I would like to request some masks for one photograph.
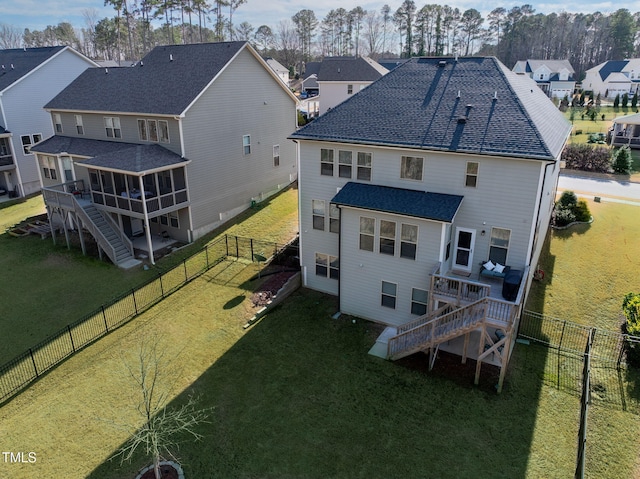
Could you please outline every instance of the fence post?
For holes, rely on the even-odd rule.
[[[36,364],[34,357],[33,352],[31,348],[29,348],[29,351],[32,362],[34,369],[36,377],[40,377],[39,376]]]
[[[135,314],[138,315],[138,311],[136,299],[135,294],[135,289],[132,289],[131,292],[134,304]]]
[[[185,283],[188,279],[187,272],[186,262],[186,259],[184,259],[183,262],[183,266],[185,278]]]
[[[67,325],[67,329],[69,334],[72,346],[72,349],[75,354],[76,351],[74,343],[73,338],[71,331],[70,326],[71,325]]]
[[[161,293],[162,298],[164,298],[164,292],[162,278],[162,272],[160,272],[158,273],[159,277],[159,281],[160,285]]]
[[[578,440],[578,447],[576,464],[575,479],[583,479],[585,471],[587,428],[588,412],[590,400],[590,370],[591,348],[593,340],[594,328],[590,328],[584,355],[583,380],[583,384],[581,402],[580,424]]]
[[[558,344],[557,363],[557,384],[558,390],[560,387],[560,377],[561,369],[560,352],[562,348],[562,344],[566,326],[567,322],[568,321],[564,320],[561,334],[560,339]]]
[[[253,238],[250,238],[250,242],[251,258],[251,262],[255,261],[254,260],[254,251]]]
[[[238,241],[238,237],[236,234],[235,238],[236,250],[236,259],[239,259],[239,248]]]
[[[104,305],[102,305],[101,308],[103,316],[104,324],[105,324],[105,328],[106,332],[109,332],[109,330],[107,322],[106,315],[104,307]]]
[[[229,235],[225,234],[225,238],[226,252],[226,256],[229,256],[229,249],[228,240],[228,236]]]
[[[209,247],[207,244],[205,247],[205,248],[206,268],[204,269],[208,270],[209,268],[209,258],[208,251]]]

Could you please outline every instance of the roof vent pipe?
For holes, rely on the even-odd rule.
[[[172,62],[173,60],[173,56],[171,53],[169,56],[170,61]]]
[[[105,74],[106,74],[110,73],[108,72],[108,68],[105,68]]]
[[[497,91],[496,92],[495,90],[493,99],[494,101],[497,100]]]
[[[438,66],[442,68],[445,67],[447,62],[443,60],[441,62],[440,60]]]
[[[459,89],[457,93],[457,98],[459,99],[461,96],[461,92]]]

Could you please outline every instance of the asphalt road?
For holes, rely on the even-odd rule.
[[[578,196],[585,197],[593,197],[598,196],[602,198],[602,201],[606,201],[640,205],[640,183],[636,183],[625,181],[619,181],[608,179],[596,178],[592,178],[585,176],[567,175],[561,174],[559,179],[558,190],[563,191],[567,190],[574,191]]]

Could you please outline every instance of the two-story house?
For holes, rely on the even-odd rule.
[[[626,93],[631,97],[636,93],[640,93],[640,59],[635,59],[606,61],[586,71],[585,78],[582,83],[583,89],[587,91],[592,91],[594,96],[600,94],[602,98],[608,98],[613,99],[618,95],[622,96]]]
[[[170,241],[192,242],[242,211],[288,185],[297,178],[296,147],[287,137],[296,124],[296,98],[253,48],[246,42],[216,43],[156,47],[133,67],[93,68],[86,71],[45,106],[55,126],[56,134],[35,147],[44,186],[43,193],[51,218],[74,223],[90,231],[115,264],[126,264],[134,251],[133,240],[143,243],[137,247],[154,260],[153,252]],[[105,221],[109,226],[104,232],[99,229]]]
[[[517,317],[539,257],[554,204],[561,152],[570,132],[570,125],[530,78],[515,74],[494,58],[437,58],[411,58],[358,94],[291,135],[299,145],[300,254],[304,286],[338,296],[340,311],[386,325],[382,357],[396,358],[418,351],[450,350],[479,362],[493,362],[504,370],[515,338]],[[490,266],[500,264],[499,272]]]
[[[561,99],[565,97],[571,99],[575,89],[575,72],[572,66],[568,60],[539,60],[529,59],[524,61],[518,61],[512,70],[516,73],[527,75],[535,81],[539,88],[551,98],[557,98]]]
[[[320,98],[319,111],[321,115],[346,100],[386,74],[389,71],[368,57],[325,57],[320,64],[316,78]]]
[[[97,66],[91,60],[69,47],[57,46],[53,47],[10,49],[0,50],[0,190],[16,196],[23,196],[38,192],[41,186],[35,156],[30,150],[31,146],[54,133],[50,116],[41,108],[87,68]]]

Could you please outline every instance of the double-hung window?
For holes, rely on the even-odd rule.
[[[156,142],[158,142],[158,129],[156,120],[147,120],[148,128],[148,137],[149,141]]]
[[[375,219],[367,217],[360,217],[360,227],[359,248],[362,250],[369,251],[373,252],[374,245],[375,227]]]
[[[334,150],[330,149],[326,149],[322,148],[320,157],[321,165],[321,175],[328,176],[333,176],[334,172]]]
[[[353,94],[353,84],[348,84],[347,87],[347,94],[349,95]]]
[[[428,297],[428,291],[420,289],[412,288],[411,307],[411,314],[422,316],[427,313]]]
[[[76,127],[76,131],[78,135],[84,135],[84,133],[83,120],[82,115],[75,114],[77,115],[74,115]]]
[[[467,162],[466,167],[466,171],[465,186],[470,187],[477,187],[478,171],[478,162]]]
[[[372,155],[371,153],[359,152],[357,154],[357,179],[365,181],[371,181]]]
[[[23,149],[24,154],[26,155],[31,154],[30,152],[30,148],[32,144],[32,140],[30,135],[22,135],[21,137],[21,141]]]
[[[325,231],[325,215],[326,214],[325,207],[325,200],[312,200],[312,209],[313,217],[312,221],[313,225],[313,229]]]
[[[351,178],[352,174],[352,152],[350,151],[339,150],[338,155],[338,164],[339,168],[338,169],[339,177],[346,178]]]
[[[243,135],[242,139],[243,143],[243,155],[247,155],[251,154],[251,139],[250,135]]]
[[[164,120],[158,120],[158,138],[159,142],[166,143],[170,142],[169,141],[169,132],[168,121]]]
[[[137,121],[138,125],[139,139],[142,141],[148,141],[147,122],[146,120],[142,119],[138,119]]]
[[[121,138],[122,136],[120,121],[120,117],[104,117],[104,121],[106,133],[107,138]]]
[[[417,243],[418,227],[415,225],[405,224],[401,224],[401,238],[400,257],[415,260],[416,256]]]
[[[422,181],[423,177],[423,158],[407,156],[402,156],[401,161],[401,172],[400,176],[402,179],[406,179]]]
[[[396,222],[381,220],[380,223],[380,234],[379,253],[394,256],[395,252]]]
[[[280,146],[278,145],[274,145],[273,148],[273,163],[274,167],[278,167],[280,164]]]
[[[504,265],[506,264],[511,231],[507,229],[493,227],[491,231],[490,246],[489,258],[492,262]]]
[[[334,203],[330,203],[329,213],[330,219],[330,226],[329,230],[333,233],[340,233],[340,210]]]
[[[381,305],[395,310],[396,304],[397,288],[397,284],[384,281],[382,281],[381,294]]]
[[[330,255],[319,253],[315,253],[316,275],[324,277],[328,277],[331,279],[339,279],[339,264],[338,257]]]
[[[55,132],[58,133],[63,133],[63,129],[61,117],[61,114],[57,113],[54,113],[53,116],[54,120]]]

